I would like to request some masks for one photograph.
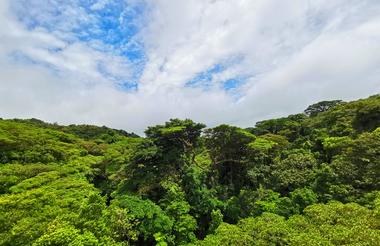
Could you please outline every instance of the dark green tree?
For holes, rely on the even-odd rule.
[[[304,112],[306,115],[312,117],[318,115],[318,114],[326,111],[330,109],[345,102],[341,101],[343,100],[332,100],[330,101],[322,101],[311,105],[306,108]]]
[[[213,168],[217,173],[218,183],[225,185],[235,193],[243,186],[246,180],[247,165],[249,149],[248,145],[255,140],[255,136],[247,131],[240,128],[226,125],[220,125],[220,126],[206,130],[205,132],[206,146],[209,152]]]

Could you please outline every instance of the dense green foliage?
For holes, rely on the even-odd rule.
[[[325,101],[311,105],[301,114],[258,122],[255,126],[247,129],[226,125],[206,129],[205,125],[188,120],[173,119],[163,125],[149,127],[144,138],[121,130],[85,125],[60,126],[36,120],[0,120],[0,245],[367,245],[378,245],[380,241],[380,95],[352,102]]]

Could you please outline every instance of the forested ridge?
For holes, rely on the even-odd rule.
[[[122,130],[86,125],[59,126],[35,119],[23,120],[0,119],[0,245],[246,245],[380,245],[380,94],[351,102],[325,101],[311,105],[302,113],[276,119],[265,120],[245,129],[225,124],[211,128],[191,120],[170,119],[166,124],[147,127],[144,138]]]

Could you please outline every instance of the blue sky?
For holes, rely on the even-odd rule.
[[[187,1],[157,0],[2,0],[0,6],[0,117],[11,118],[27,118],[34,117],[65,124],[74,123],[87,123],[121,128],[141,133],[148,125],[157,124],[174,117],[191,118],[211,126],[227,123],[243,126],[252,126],[258,120],[300,112],[310,104],[319,100],[338,99],[351,100],[380,92],[380,2],[375,0],[315,0],[253,0],[191,0]]]

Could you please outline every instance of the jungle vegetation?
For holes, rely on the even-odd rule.
[[[161,125],[147,127],[144,138],[125,131],[89,125],[76,125],[62,126],[37,120],[0,119],[0,245],[159,245],[380,245],[380,94],[368,98],[350,102],[337,100],[320,102],[310,106],[304,112],[286,117],[261,121],[245,129],[225,124],[210,128],[189,119],[172,119]]]

